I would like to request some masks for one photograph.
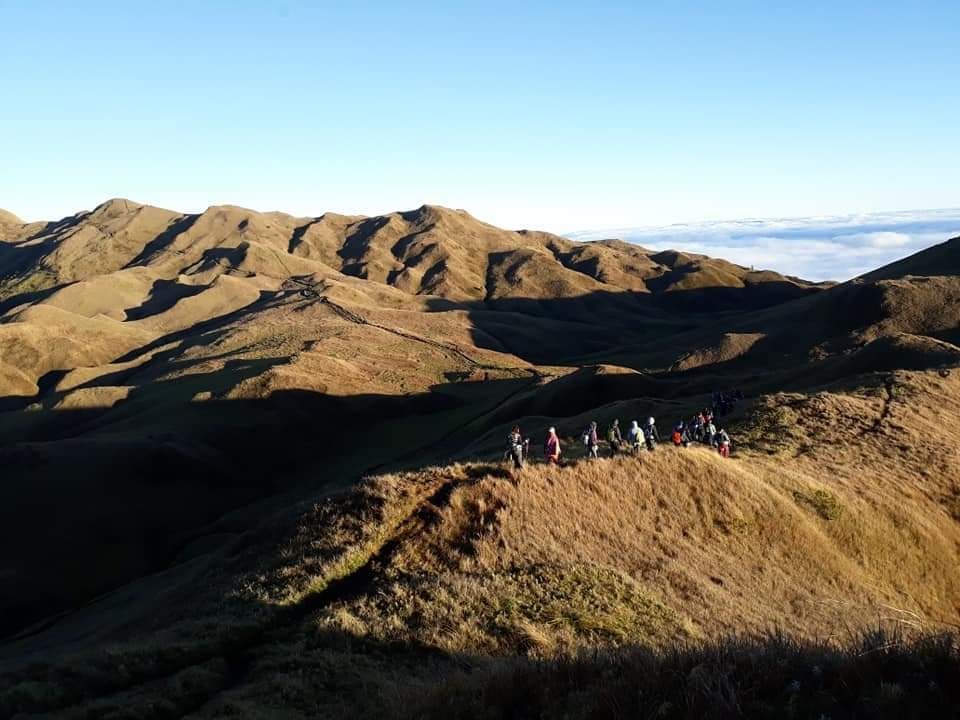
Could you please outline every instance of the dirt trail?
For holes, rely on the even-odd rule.
[[[349,310],[324,296],[319,296],[319,302],[328,306],[337,314],[344,319],[357,324],[365,325],[385,331],[400,337],[425,344],[451,354],[466,362],[475,369],[486,370],[495,370],[499,371],[509,369],[482,363],[471,357],[455,346],[421,337],[417,335],[369,321],[360,315]]]

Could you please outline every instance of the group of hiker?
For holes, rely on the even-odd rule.
[[[704,409],[687,421],[681,420],[674,428],[672,438],[675,445],[686,447],[692,442],[701,443],[717,449],[718,453],[724,457],[729,457],[731,443],[731,439],[725,428],[715,421],[715,413],[710,409]]]
[[[607,441],[611,456],[630,450],[635,453],[645,448],[652,452],[661,439],[654,417],[649,417],[642,428],[638,421],[634,420],[629,428],[625,443],[621,430],[618,419],[614,419],[607,430]],[[598,446],[590,456],[598,457]],[[593,422],[590,426],[595,427],[597,423]]]
[[[687,447],[693,442],[704,444],[715,449],[724,458],[730,455],[731,439],[725,428],[717,423],[714,409],[705,408],[688,420],[680,420],[673,428],[669,440],[677,447]],[[642,426],[637,420],[632,421],[625,440],[617,418],[607,427],[606,440],[610,456],[629,453],[638,454],[645,450],[653,452],[661,439],[654,417],[649,417]],[[522,468],[529,455],[530,439],[522,436],[519,426],[515,426],[509,434],[506,456],[512,459],[515,468]],[[600,438],[597,421],[592,421],[582,433],[580,438],[588,459],[600,458]],[[544,456],[548,464],[559,464],[562,451],[561,443],[555,427],[550,427],[544,443]]]

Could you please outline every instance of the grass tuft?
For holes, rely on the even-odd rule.
[[[843,512],[843,508],[838,499],[830,493],[821,489],[814,489],[805,491],[794,491],[793,495],[796,501],[811,508],[818,515],[822,518],[829,521],[838,519]]]

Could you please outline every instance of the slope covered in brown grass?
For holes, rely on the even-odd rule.
[[[899,373],[878,386],[826,391],[813,396],[766,397],[743,432],[745,444],[736,461],[728,462],[709,450],[664,448],[642,457],[581,462],[566,469],[536,466],[514,475],[469,466],[448,471],[457,486],[437,515],[408,545],[397,549],[376,597],[343,608],[385,641],[430,632],[430,642],[452,651],[523,650],[523,643],[541,642],[538,652],[581,643],[631,639],[651,642],[685,635],[715,637],[734,630],[759,631],[774,627],[805,636],[832,635],[888,605],[912,612],[935,624],[956,622],[960,608],[959,535],[955,505],[960,486],[952,470],[960,465],[960,454],[951,420],[960,410],[960,378],[929,373]],[[503,595],[515,594],[516,607],[505,607]],[[564,599],[551,609],[550,596]]]
[[[775,628],[800,642],[846,637],[871,627],[939,629],[956,624],[959,610],[960,487],[950,471],[960,460],[953,418],[960,410],[960,375],[901,371],[892,376],[806,395],[769,396],[760,400],[740,428],[744,442],[735,459],[725,460],[705,448],[665,448],[633,458],[572,461],[562,468],[534,465],[516,474],[500,464],[479,462],[373,477],[353,489],[282,510],[225,546],[201,553],[157,583],[132,584],[122,600],[106,598],[38,635],[6,646],[2,708],[53,708],[65,718],[114,708],[147,715],[159,700],[204,717],[264,715],[304,717],[320,708],[349,716],[358,707],[389,715],[390,696],[439,672],[455,675],[466,666],[486,668],[518,656],[556,659],[589,647],[666,649],[740,633],[759,638]],[[91,634],[115,648],[108,655],[86,660]],[[67,674],[70,666],[86,667],[80,677]]]
[[[123,492],[108,493],[104,512],[90,508],[71,516],[56,514],[50,528],[82,539],[65,550],[41,545],[2,561],[7,599],[24,589],[33,598],[3,612],[6,631],[172,561],[187,529],[241,503],[310,483],[316,470],[331,483],[349,482],[353,473],[408,457],[444,457],[469,443],[471,434],[488,432],[487,413],[560,371],[550,367],[573,357],[689,327],[691,319],[672,311],[653,281],[677,269],[626,243],[582,244],[544,233],[503,231],[459,211],[431,206],[370,218],[329,214],[308,219],[223,205],[187,215],[117,198],[56,222],[23,224],[5,215],[0,243],[0,410],[0,452],[16,470],[7,500],[15,502],[24,486],[48,494],[66,473],[71,480],[59,496],[82,504],[117,484]],[[48,505],[26,499],[11,506],[10,538],[49,514]],[[79,583],[74,580],[79,561],[120,539],[132,549],[120,559],[96,564]],[[198,489],[194,513],[176,514],[191,483]],[[700,267],[723,266],[727,275],[747,272],[723,262],[697,258]],[[805,283],[788,281],[791,297],[816,291]],[[158,484],[169,501],[140,503]],[[51,568],[40,577],[29,571],[38,562]],[[173,478],[195,467],[190,484]],[[757,299],[745,296],[734,303],[753,308]],[[423,419],[398,428],[401,415]]]
[[[369,218],[330,214],[301,218],[222,205],[187,215],[117,199],[58,222],[26,224],[0,217],[0,461],[7,470],[0,494],[0,635],[20,635],[1,646],[0,711],[36,709],[69,718],[129,711],[144,717],[347,714],[340,696],[383,710],[388,693],[457,667],[479,667],[517,656],[562,659],[582,650],[638,645],[654,649],[777,628],[804,642],[876,622],[939,628],[957,621],[958,454],[960,293],[953,267],[957,239],[843,285],[825,287],[688,253],[651,251],[619,241],[577,243],[547,233],[501,230],[459,211],[431,206]],[[739,448],[733,461],[700,447],[554,468],[534,465],[516,477],[499,463],[507,430],[518,421],[537,446],[548,426],[557,425],[576,460],[576,438],[588,422],[658,417],[662,432],[734,387],[750,398],[726,418]]]
[[[351,276],[388,284],[411,294],[432,295],[455,300],[478,300],[514,297],[550,299],[604,289],[650,291],[656,286],[665,290],[713,287],[744,287],[745,283],[781,283],[795,287],[794,297],[811,286],[773,273],[753,273],[739,266],[701,256],[653,254],[623,243],[577,243],[548,233],[505,231],[477,220],[464,211],[424,205],[416,210],[368,218],[328,214],[315,218],[297,218],[281,213],[260,213],[233,206],[216,206],[196,215],[185,215],[116,198],[90,211],[49,223],[17,226],[14,216],[7,217],[4,254],[0,268],[5,276],[22,276],[44,270],[47,285],[84,280],[93,276],[139,266],[151,267],[167,278],[173,272],[194,272],[198,263],[232,261],[244,253],[264,251],[257,272],[264,272],[273,253],[292,266],[306,267],[289,256]],[[667,276],[685,279],[658,282]]]
[[[952,346],[958,338],[956,257],[960,254],[960,237],[918,253],[916,270],[926,269],[929,275],[900,275],[911,270],[912,258],[799,299],[725,317],[722,321],[711,326],[700,325],[674,334],[658,347],[648,342],[626,345],[621,356],[606,356],[619,364],[625,357],[646,368],[701,369],[742,377],[750,376],[758,367],[774,368],[779,386],[795,383],[801,388],[850,376],[847,365],[873,341],[911,335],[916,348],[927,344],[931,351],[929,359],[919,367],[936,367],[942,360],[943,345],[929,345],[923,338],[945,341]],[[858,371],[896,369],[897,359],[869,367],[866,358],[880,355],[869,351],[862,356]],[[938,264],[925,257],[942,258]]]

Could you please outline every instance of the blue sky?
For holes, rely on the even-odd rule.
[[[960,2],[707,3],[657,2],[336,2],[0,2],[0,158],[0,205],[27,219],[56,218],[117,195],[185,211],[223,202],[314,216],[328,210],[372,214],[429,203],[460,207],[499,225],[565,231],[751,217],[815,216],[960,206],[960,82],[960,53],[956,48]]]

